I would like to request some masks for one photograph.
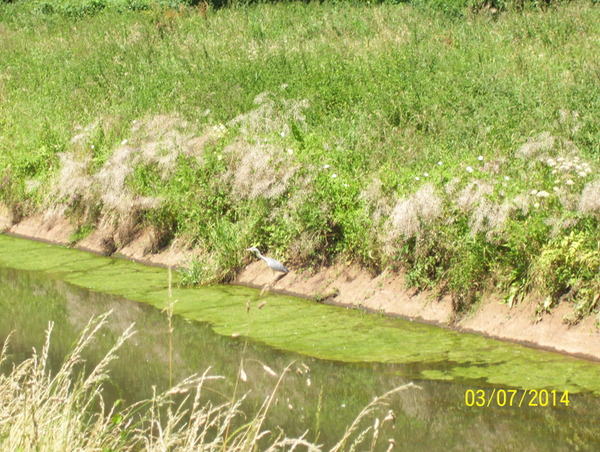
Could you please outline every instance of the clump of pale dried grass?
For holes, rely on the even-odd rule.
[[[372,212],[371,214],[375,225],[379,224],[382,218],[385,218],[389,216],[391,209],[383,193],[382,188],[383,185],[380,179],[374,178],[364,191],[362,191],[359,198],[365,201],[367,210]]]
[[[399,199],[392,211],[385,225],[386,230],[385,239],[387,250],[391,252],[395,241],[402,237],[405,240],[415,236],[424,226],[431,223],[442,215],[443,211],[441,198],[436,193],[432,184],[425,184],[419,188],[419,190],[408,197]]]
[[[160,115],[135,122],[131,129],[131,137],[123,142],[97,170],[93,169],[93,151],[90,142],[96,130],[100,125],[96,122],[88,126],[72,139],[73,150],[59,154],[60,170],[49,194],[48,219],[53,221],[64,215],[67,209],[76,203],[83,206],[85,221],[90,211],[97,212],[97,205],[102,207],[101,216],[106,224],[110,219],[111,223],[106,229],[111,230],[118,226],[123,230],[130,223],[135,223],[138,214],[145,210],[159,207],[163,201],[159,196],[137,196],[128,185],[128,179],[137,168],[151,166],[156,169],[162,179],[166,180],[172,176],[177,167],[177,159],[182,155],[195,158],[202,165],[205,145],[221,136],[222,130],[217,127],[208,127],[200,137],[189,131],[189,124],[175,115]]]
[[[254,98],[254,103],[258,107],[247,113],[238,116],[229,122],[228,126],[232,127],[239,126],[242,137],[252,141],[256,138],[275,133],[283,133],[285,137],[291,133],[290,124],[295,123],[299,128],[304,128],[305,116],[302,111],[310,106],[306,99],[298,101],[293,99],[286,99],[282,97],[276,97],[273,93],[267,92],[263,92]]]
[[[581,213],[585,214],[589,214],[600,215],[600,178],[598,180],[588,183],[585,187],[579,200],[578,209]]]
[[[272,145],[262,142],[254,144],[244,141],[239,141],[223,149],[223,153],[229,160],[228,171],[223,175],[224,180],[231,184],[232,190],[236,198],[245,199],[255,199],[259,197],[270,198],[275,198],[285,193],[293,177],[299,168],[290,154],[284,152]]]
[[[224,149],[223,153],[228,165],[228,171],[223,176],[226,183],[231,183],[233,194],[240,199],[255,199],[259,197],[274,198],[282,195],[287,190],[292,179],[299,168],[293,155],[284,149],[268,142],[265,136],[278,135],[285,137],[291,134],[290,124],[294,124],[303,129],[305,118],[301,111],[309,106],[306,100],[299,101],[276,97],[272,93],[266,92],[258,95],[253,102],[258,108],[238,116],[228,123],[228,127],[239,127],[241,139]]]
[[[501,203],[497,202],[492,199],[494,192],[494,187],[486,181],[477,180],[470,183],[459,192],[456,199],[456,203],[457,207],[469,216],[470,233],[473,236],[480,232],[488,232],[488,239],[491,239],[491,233],[501,231],[504,225],[514,210],[519,209],[523,212],[527,212],[529,207],[527,198],[517,196],[513,202],[506,200]]]
[[[52,377],[47,367],[52,322],[48,328],[46,342],[39,356],[35,351],[32,357],[14,368],[9,375],[0,374],[0,449],[5,450],[31,450],[53,452],[61,450],[104,450],[166,452],[210,451],[210,452],[263,450],[272,451],[296,450],[299,446],[308,451],[321,451],[321,447],[305,440],[306,433],[299,438],[291,439],[263,429],[263,425],[275,400],[276,392],[293,363],[280,374],[275,390],[267,398],[252,419],[245,419],[237,429],[237,419],[241,416],[240,406],[245,397],[215,405],[201,401],[206,383],[223,377],[204,375],[190,377],[166,392],[117,412],[116,406],[108,409],[103,402],[103,383],[107,378],[107,365],[117,357],[116,352],[134,333],[131,325],[102,360],[88,375],[75,373],[83,361],[81,354],[107,321],[108,313],[90,320],[73,349],[56,375]],[[357,430],[361,422],[392,395],[415,386],[411,383],[395,389],[377,398],[363,410],[330,452],[345,450],[346,444]],[[381,425],[394,419],[394,414],[390,411],[382,422],[376,419],[370,450],[375,450]],[[365,438],[371,427],[358,434],[350,450],[354,450]],[[6,360],[10,336],[0,352],[0,365]],[[173,396],[184,397],[180,403],[172,402]],[[269,445],[264,439],[268,434],[273,438]],[[276,374],[263,364],[265,371]]]
[[[535,157],[538,153],[549,150],[553,148],[556,140],[554,136],[552,136],[550,132],[543,132],[534,139],[528,139],[527,142],[520,147],[516,154],[519,158],[527,159]]]

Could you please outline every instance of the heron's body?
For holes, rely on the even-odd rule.
[[[273,271],[280,272],[287,274],[289,271],[283,264],[275,259],[269,258],[262,255],[256,247],[252,247],[246,250],[255,253],[257,257],[261,258]]]

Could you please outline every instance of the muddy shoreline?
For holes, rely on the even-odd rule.
[[[537,300],[531,299],[511,308],[501,302],[500,298],[492,294],[486,297],[475,312],[456,322],[453,317],[452,304],[449,295],[437,300],[431,293],[406,288],[403,275],[385,271],[375,277],[352,263],[342,263],[310,273],[304,269],[291,269],[289,275],[275,280],[273,273],[260,261],[253,261],[240,272],[234,283],[259,288],[268,286],[270,290],[302,297],[324,299],[327,303],[342,307],[361,309],[378,314],[414,320],[460,331],[479,334],[498,339],[593,360],[600,361],[600,331],[596,328],[593,316],[574,326],[569,326],[561,320],[570,309],[569,305],[561,304],[550,314],[543,314],[541,321],[536,321],[535,307]],[[14,236],[67,246],[75,230],[74,226],[64,219],[47,220],[41,215],[26,218],[13,225],[7,212],[0,211],[0,231]],[[153,254],[153,235],[151,230],[138,231],[127,244],[118,248],[113,256],[133,260],[143,264],[175,267],[184,265],[194,250],[172,249]],[[106,236],[115,232],[96,230],[89,236],[77,243],[73,248],[106,255]]]

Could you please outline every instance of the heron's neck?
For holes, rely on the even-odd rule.
[[[257,249],[255,252],[258,258],[260,258],[264,260],[265,259],[262,255]]]

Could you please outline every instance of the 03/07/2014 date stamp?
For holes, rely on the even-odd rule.
[[[482,389],[476,390],[468,389],[465,394],[465,402],[468,407],[488,407],[492,406],[507,407],[555,407],[560,406],[565,407],[569,407],[569,399],[568,390],[561,393],[556,391],[538,390],[532,389],[528,390]]]

